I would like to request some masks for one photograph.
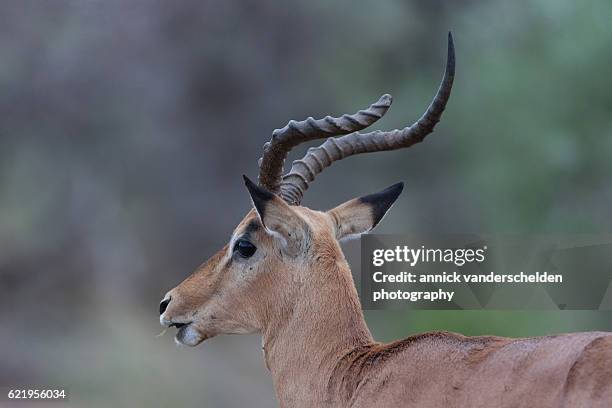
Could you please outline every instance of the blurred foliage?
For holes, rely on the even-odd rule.
[[[169,337],[153,338],[158,331],[156,309],[160,297],[223,244],[249,205],[239,174],[257,175],[256,160],[272,130],[292,119],[356,111],[386,92],[394,94],[394,106],[376,128],[403,127],[421,114],[435,91],[443,69],[446,31],[453,30],[457,49],[457,79],[448,109],[434,135],[411,150],[352,158],[331,167],[309,191],[304,204],[321,209],[403,179],[407,185],[404,195],[377,232],[611,232],[612,79],[608,74],[612,61],[612,3],[545,0],[523,2],[431,1],[266,1],[226,2],[184,0],[177,2],[64,1],[48,2],[5,0],[0,15],[0,110],[0,299],[0,362],[0,385],[31,382],[68,384],[75,406],[225,406],[270,406],[274,398],[255,337],[214,339],[196,350],[174,350]],[[566,331],[612,328],[610,314],[591,312],[371,312],[366,315],[376,337],[387,340],[423,330],[444,329],[470,334],[526,336]]]

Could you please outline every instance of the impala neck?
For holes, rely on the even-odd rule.
[[[309,271],[309,277],[304,283],[298,299],[292,311],[269,322],[263,331],[264,354],[267,366],[271,372],[276,392],[282,407],[320,406],[336,402],[330,400],[327,391],[334,367],[349,350],[371,343],[373,339],[365,322],[349,267],[338,246],[339,256],[334,259],[322,260],[316,267],[317,271]]]

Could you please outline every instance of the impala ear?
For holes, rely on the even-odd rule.
[[[284,200],[273,193],[259,186],[243,174],[243,179],[251,197],[253,204],[262,224],[267,231],[276,237],[281,239],[288,254],[294,256],[298,255],[308,245],[309,229],[306,223]]]
[[[399,196],[403,189],[403,183],[399,182],[377,193],[356,198],[346,202],[327,212],[334,222],[336,237],[338,240],[366,232],[374,228],[381,220]]]

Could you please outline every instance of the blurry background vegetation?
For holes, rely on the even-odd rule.
[[[404,127],[420,116],[435,92],[443,69],[447,30],[454,32],[457,50],[457,78],[448,109],[434,135],[410,150],[351,158],[328,169],[306,195],[304,205],[322,209],[404,179],[405,193],[376,232],[611,232],[612,118],[612,2],[540,1],[288,1],[33,1],[11,0],[0,5],[0,363],[0,385],[33,384],[67,386],[73,406],[152,406],[273,407],[273,389],[262,360],[258,336],[216,338],[195,349],[176,348],[169,333],[160,339],[157,310],[161,296],[225,243],[231,231],[250,206],[240,175],[257,176],[256,161],[272,130],[293,119],[357,111],[387,92],[394,94],[394,106],[376,128]],[[612,328],[612,315],[599,312],[367,312],[367,319],[377,340],[388,340],[424,330],[443,329],[465,333],[528,336],[568,331]],[[357,242],[346,248],[357,274]]]

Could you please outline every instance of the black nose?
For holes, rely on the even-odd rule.
[[[171,300],[171,298],[169,298],[162,301],[159,306],[159,311],[160,315],[164,313],[167,307]]]

